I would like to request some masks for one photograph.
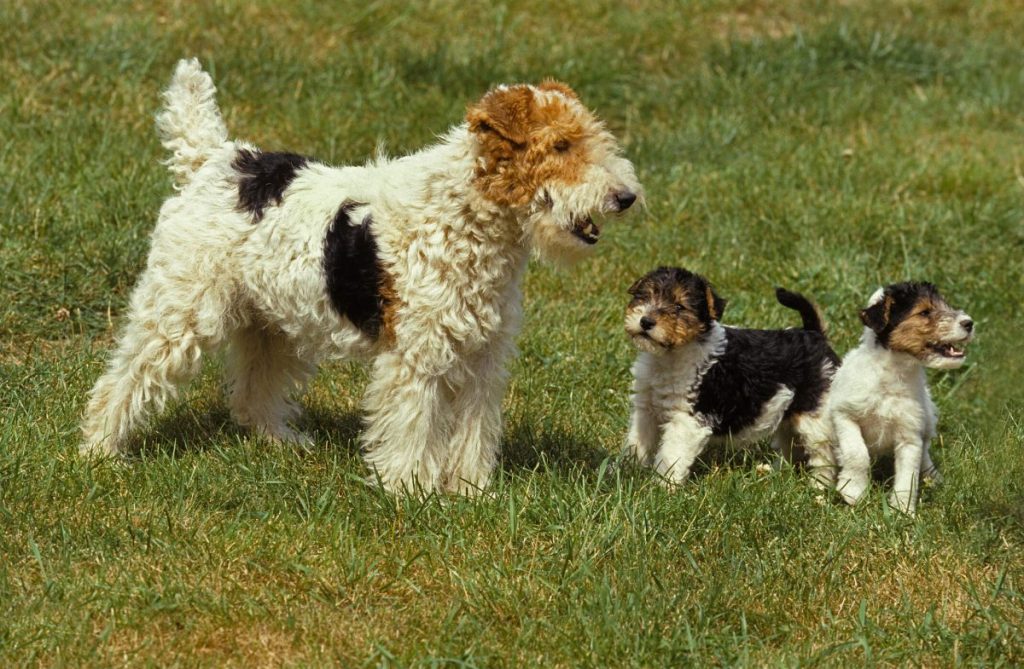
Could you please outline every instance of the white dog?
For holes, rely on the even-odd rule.
[[[862,498],[870,482],[871,456],[894,454],[895,476],[890,501],[892,506],[911,515],[915,513],[920,479],[940,481],[940,474],[930,458],[929,446],[936,433],[937,413],[928,390],[925,368],[954,369],[963,365],[965,354],[962,348],[973,338],[973,320],[962,311],[950,307],[932,284],[925,283],[899,283],[878,290],[860,315],[865,327],[860,346],[846,355],[833,381],[828,410],[835,433],[839,467],[838,490],[846,503],[855,504]]]
[[[164,203],[153,235],[148,265],[132,295],[128,320],[108,369],[93,389],[83,425],[83,453],[116,454],[152,410],[158,410],[199,370],[201,355],[228,344],[229,405],[236,420],[258,433],[280,440],[305,441],[287,423],[298,414],[291,395],[304,385],[321,359],[340,356],[373,356],[372,379],[365,397],[368,424],[362,436],[367,462],[386,488],[472,492],[486,486],[497,459],[507,364],[521,320],[521,282],[531,249],[543,257],[568,261],[584,256],[599,239],[593,215],[624,211],[642,194],[633,169],[613,137],[565,84],[497,86],[469,109],[465,122],[449,130],[438,143],[406,157],[339,169],[295,154],[265,152],[229,138],[214,99],[215,87],[196,60],[179,62],[157,122],[179,192]]]

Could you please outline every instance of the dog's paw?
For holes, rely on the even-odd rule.
[[[857,479],[844,477],[840,477],[836,487],[837,491],[845,502],[851,506],[855,505],[862,499],[866,492],[868,485],[868,481]]]
[[[927,470],[921,472],[921,480],[923,484],[929,487],[942,485],[944,480],[942,474],[937,468],[933,466]]]
[[[314,439],[307,434],[294,429],[286,425],[281,425],[272,427],[265,427],[254,429],[254,432],[274,442],[298,447],[306,449],[311,449],[315,444]]]
[[[912,518],[916,515],[916,505],[914,499],[893,491],[888,497],[888,503],[891,508]]]

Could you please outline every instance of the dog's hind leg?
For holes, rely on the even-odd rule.
[[[420,370],[405,361],[401,353],[388,352],[378,355],[374,362],[371,382],[363,398],[367,413],[367,427],[361,437],[367,464],[386,490],[397,493],[430,492],[438,488],[442,475],[443,461],[442,450],[447,448],[450,431],[451,392],[443,375]]]
[[[272,439],[309,445],[313,442],[309,437],[291,428],[288,423],[299,415],[300,407],[292,396],[303,389],[314,370],[314,366],[298,357],[292,344],[283,332],[259,322],[254,322],[233,332],[228,343],[227,365],[228,399],[232,415],[237,423]]]
[[[796,431],[792,423],[792,419],[784,419],[779,425],[772,437],[772,447],[776,454],[775,469],[781,469],[784,463],[793,464],[795,459],[799,459],[805,454],[798,452],[794,454],[794,446],[797,446],[799,450],[802,450],[802,444],[795,443],[798,438]]]
[[[149,268],[132,294],[129,320],[119,338],[118,346],[107,368],[92,390],[82,425],[84,440],[80,447],[81,454],[110,456],[120,454],[129,435],[155,410],[159,413],[176,394],[179,387],[189,381],[199,371],[202,352],[216,346],[223,340],[226,318],[231,305],[229,286],[203,283],[195,278],[210,272],[182,272],[171,278]]]
[[[940,485],[943,481],[942,474],[932,460],[930,452],[930,442],[926,441],[922,453],[922,458],[920,470],[920,478],[922,482],[926,482],[932,485]]]
[[[790,420],[795,437],[807,459],[807,468],[811,476],[812,483],[817,487],[823,489],[835,486],[838,474],[838,468],[832,443],[833,439],[832,430],[827,418],[819,413],[795,414]]]

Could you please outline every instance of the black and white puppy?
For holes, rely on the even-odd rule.
[[[778,288],[775,295],[780,303],[801,313],[802,329],[758,330],[724,326],[718,322],[726,305],[705,278],[681,268],[661,267],[635,282],[628,291],[633,297],[626,310],[625,329],[640,352],[633,367],[634,383],[633,408],[626,449],[628,455],[653,468],[671,484],[685,481],[695,460],[713,439],[750,443],[770,434],[781,455],[792,461],[795,447],[805,452],[818,483],[833,483],[835,475],[830,433],[824,412],[827,396],[839,360],[825,339],[823,320],[814,305],[803,296]]]
[[[939,481],[940,476],[931,459],[929,446],[936,433],[937,411],[929,394],[925,368],[952,369],[960,367],[966,358],[963,348],[973,337],[975,323],[966,313],[949,305],[931,283],[903,282],[878,289],[859,315],[865,326],[860,345],[844,357],[842,366],[835,378],[827,410],[836,434],[839,471],[838,491],[848,504],[857,504],[870,484],[871,456],[894,455],[895,477],[890,500],[894,507],[911,515],[915,514],[919,479]]]

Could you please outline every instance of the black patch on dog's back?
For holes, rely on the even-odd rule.
[[[231,165],[240,176],[238,187],[238,209],[251,213],[254,222],[258,222],[263,218],[265,207],[281,204],[284,192],[295,177],[297,171],[308,164],[309,159],[298,154],[273,152],[266,153],[256,150],[241,149]]]
[[[340,207],[325,237],[324,260],[327,290],[332,306],[340,316],[346,317],[358,328],[366,334],[375,338],[380,334],[385,300],[380,292],[384,275],[378,259],[378,247],[371,230],[372,218],[369,214],[358,224],[352,224],[350,213],[362,204],[346,200]]]
[[[708,417],[714,436],[737,434],[754,422],[767,402],[784,386],[794,391],[794,398],[784,417],[817,409],[831,382],[832,372],[826,372],[824,363],[829,362],[833,371],[839,366],[839,359],[821,333],[805,330],[758,330],[726,328],[726,348],[706,372],[697,386],[695,410]]]

